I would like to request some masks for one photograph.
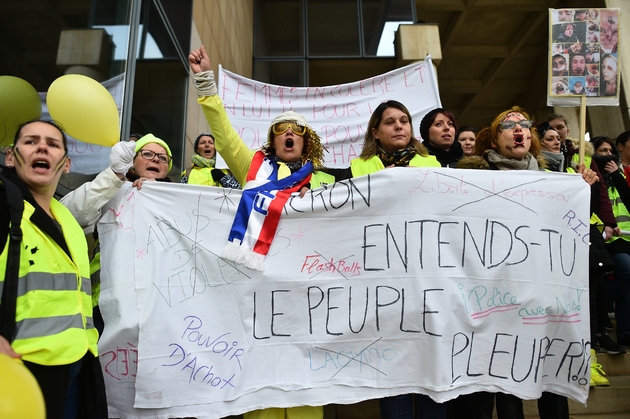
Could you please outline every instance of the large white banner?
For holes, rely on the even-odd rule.
[[[588,237],[589,229],[589,188],[579,175],[523,171],[508,172],[394,167],[370,176],[339,182],[288,200],[262,273],[220,260],[241,191],[188,185],[146,182],[140,192],[127,184],[108,205],[99,226],[102,262],[101,308],[106,326],[99,346],[112,417],[143,418],[189,417],[217,418],[271,406],[341,404],[411,392],[425,393],[439,402],[480,390],[508,392],[527,399],[538,398],[544,389],[586,403],[589,387]]]
[[[321,87],[286,87],[262,83],[230,72],[219,66],[218,90],[231,123],[250,149],[260,149],[266,142],[268,129],[272,120],[281,113],[292,110],[304,116],[321,138],[328,151],[325,156],[326,166],[331,168],[348,167],[350,161],[361,153],[367,125],[373,111],[383,101],[396,100],[404,104],[409,110],[413,118],[413,129],[419,139],[419,123],[426,112],[441,106],[436,76],[430,57],[423,60],[381,75],[352,83]]]

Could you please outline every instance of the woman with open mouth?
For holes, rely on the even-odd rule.
[[[514,107],[499,114],[490,125],[479,132],[476,139],[474,155],[462,158],[458,164],[457,168],[471,168],[497,170],[528,170],[541,171],[546,169],[547,163],[542,153],[541,142],[536,131],[532,130],[533,123],[521,107]],[[472,419],[481,419],[492,418],[496,398],[497,415],[498,419],[524,419],[522,400],[511,394],[504,393],[479,392],[460,396],[452,401],[453,417],[464,417]],[[569,411],[567,397],[544,391],[538,402],[539,413],[542,417],[552,419],[569,419]],[[576,170],[589,185],[593,185],[599,178],[591,169],[585,169],[583,165],[577,165]],[[556,144],[560,146],[559,135]]]
[[[181,175],[181,183],[188,184],[192,184],[240,189],[240,185],[227,169],[220,169],[216,168],[216,158],[217,154],[213,135],[209,133],[203,133],[198,135],[194,143],[192,160],[193,166],[185,171]]]
[[[102,213],[102,208],[118,191],[126,181],[132,181],[134,186],[141,190],[143,182],[150,181],[171,182],[168,173],[172,166],[172,153],[166,142],[152,134],[148,134],[136,141],[122,141],[114,145],[110,153],[110,166],[98,174],[93,181],[85,183],[69,193],[60,200],[69,209],[87,233],[92,233]]]
[[[70,164],[66,136],[59,125],[51,121],[40,120],[25,123],[18,128],[13,144],[6,157],[6,167],[2,172],[0,187],[0,262],[2,297],[0,331],[0,353],[15,358],[20,358],[36,379],[42,391],[47,418],[90,418],[92,413],[100,413],[100,417],[106,417],[107,411],[102,374],[85,380],[99,366],[97,347],[98,333],[93,323],[92,296],[87,242],[80,226],[70,212],[53,197],[62,173],[70,171]],[[28,403],[36,403],[42,399],[31,393]],[[15,226],[22,230],[20,238],[14,230]],[[88,403],[85,395],[97,396]],[[8,241],[10,221],[12,232]]]
[[[188,57],[200,103],[215,139],[216,150],[223,158],[234,176],[243,187],[243,193],[236,213],[250,215],[245,209],[251,203],[263,201],[270,203],[264,219],[279,219],[284,203],[295,192],[302,196],[309,190],[335,181],[334,177],[322,171],[324,164],[324,148],[318,135],[306,121],[304,117],[292,111],[285,112],[272,120],[267,132],[267,141],[260,150],[250,150],[232,127],[222,102],[218,95],[211,62],[203,46],[192,51]],[[248,268],[260,271],[264,269],[264,260],[276,230],[257,234],[255,244],[248,239],[251,235],[248,228],[235,222],[221,257],[242,264]],[[289,408],[268,408],[245,413],[244,419],[294,418],[299,419],[323,419],[323,406],[298,406]],[[264,241],[262,235],[270,238]]]

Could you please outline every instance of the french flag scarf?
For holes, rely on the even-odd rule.
[[[227,243],[220,256],[224,259],[241,264],[251,269],[260,271],[264,271],[264,259],[272,242],[285,204],[292,193],[298,191],[309,183],[313,172],[313,166],[311,162],[307,162],[297,171],[282,179],[278,179],[278,164],[259,150],[254,155],[247,177],[247,182],[243,191]]]

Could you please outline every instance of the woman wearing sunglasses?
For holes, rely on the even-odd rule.
[[[274,195],[287,197],[298,190],[302,196],[310,188],[316,188],[323,184],[334,184],[334,177],[321,171],[324,161],[324,149],[318,135],[306,122],[304,117],[292,111],[285,112],[274,119],[268,129],[266,142],[260,150],[250,150],[232,127],[221,100],[218,95],[210,60],[203,46],[189,53],[189,62],[193,75],[200,104],[215,138],[216,151],[222,156],[234,176],[244,188],[239,205],[258,190],[264,193],[265,185],[275,188]],[[323,419],[323,406],[299,406],[290,408],[270,408],[244,413],[244,419]],[[244,265],[252,269],[262,270],[258,264],[259,260],[252,249],[245,249],[231,241],[234,231],[234,225],[228,243],[234,252],[243,251]],[[237,260],[234,254],[226,254],[227,245],[221,256],[226,259]],[[279,204],[280,212],[283,205]]]
[[[278,178],[283,178],[294,172],[307,162],[311,162],[314,169],[309,183],[311,188],[316,188],[321,184],[334,183],[334,177],[318,170],[323,168],[323,147],[319,137],[302,116],[292,111],[288,111],[276,117],[272,122],[268,130],[267,141],[260,151],[275,162],[278,172]],[[249,181],[248,176],[255,152],[249,149],[233,128],[224,109],[223,104],[217,93],[211,62],[203,46],[192,51],[189,56],[189,62],[194,75],[195,83],[201,106],[215,138],[215,146],[218,153],[223,157],[232,173],[243,187]]]
[[[514,107],[499,114],[488,127],[481,130],[476,138],[474,156],[464,157],[458,164],[457,168],[477,168],[495,170],[545,170],[547,164],[541,151],[542,147],[537,133],[532,130],[532,123],[528,114],[518,107]],[[498,419],[524,419],[522,400],[512,394],[484,392],[478,392],[460,396],[451,402],[453,417],[464,417],[472,419],[492,419],[496,398],[497,415]],[[538,403],[540,417],[547,419],[569,419],[568,403],[566,397],[543,391]],[[584,169],[584,165],[578,165],[577,170],[590,186],[599,179],[591,169]]]

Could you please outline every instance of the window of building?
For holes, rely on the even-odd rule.
[[[384,58],[394,60],[394,34],[399,24],[415,22],[415,0],[255,0],[254,79],[270,83],[295,86],[305,86],[310,84],[311,79],[320,80],[338,80],[342,82],[343,76],[337,77],[329,71],[341,60],[380,60]],[[320,70],[329,72],[326,76],[314,73]]]

